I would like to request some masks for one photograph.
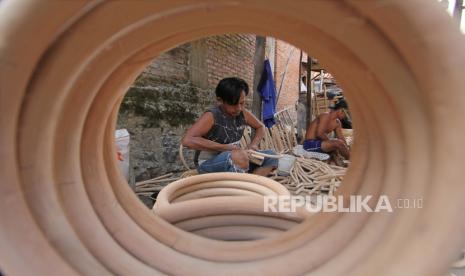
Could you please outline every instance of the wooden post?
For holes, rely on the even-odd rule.
[[[463,7],[463,0],[456,0],[453,12],[453,17],[457,22],[460,29],[461,24],[461,20]]]
[[[297,121],[296,125],[297,135],[297,140],[299,141],[303,139],[303,137],[302,133],[305,131],[306,127],[306,117],[307,107],[305,94],[303,93],[301,85],[302,85],[302,60],[303,54],[302,50],[300,50],[299,61],[298,60],[299,66],[298,86],[299,92],[298,96],[299,95],[297,104],[296,109]],[[308,92],[308,87],[307,90]]]
[[[301,87],[302,79],[302,58],[303,54],[302,50],[300,50],[299,61],[299,71],[298,76],[299,74],[298,81],[298,88],[299,96],[302,91]]]
[[[324,88],[325,88],[324,81],[325,81],[324,72],[325,71],[321,70],[320,77],[320,86],[319,90],[320,92],[323,91],[323,94],[324,112],[326,112],[327,104],[326,94]],[[320,114],[320,111],[319,112]]]
[[[262,99],[260,94],[257,88],[264,68],[265,52],[266,38],[262,36],[256,36],[256,40],[254,58],[254,70],[253,87],[252,91],[253,91],[252,112],[260,121],[262,117]]]
[[[323,92],[324,100],[325,112],[329,111],[328,110],[328,105],[327,92],[326,85],[323,85]]]
[[[312,59],[308,54],[307,56],[307,76],[306,80],[307,90],[307,104],[306,123],[306,127],[308,127],[312,120],[313,113],[312,110],[312,98],[313,88],[311,84],[311,75],[312,63]]]

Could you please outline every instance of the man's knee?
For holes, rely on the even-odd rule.
[[[266,157],[262,165],[264,167],[268,167],[277,168],[278,166],[278,159],[274,158],[270,158]],[[270,155],[277,155],[275,151],[271,150],[261,150],[260,153],[262,153]]]
[[[330,140],[327,140],[323,141],[321,145],[321,149],[325,152],[331,152],[337,149],[337,147],[335,143],[333,143],[335,142]]]
[[[231,154],[231,159],[236,166],[243,169],[248,169],[249,165],[249,160],[247,152],[244,150],[233,150]]]

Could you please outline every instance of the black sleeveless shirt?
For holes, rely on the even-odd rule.
[[[245,117],[242,111],[238,116],[232,117],[224,113],[219,106],[211,107],[207,112],[212,112],[214,119],[214,125],[203,138],[222,144],[229,144],[233,143],[239,145],[240,140],[242,137],[245,129],[246,123]],[[196,150],[194,157],[194,164],[198,167],[198,159],[204,160],[208,159],[214,156],[220,152],[200,151]]]
[[[208,110],[213,114],[214,120],[214,125],[205,136],[206,139],[222,144],[228,144],[236,142],[239,142],[243,135],[245,129],[246,123],[245,117],[242,111],[238,116],[234,117],[230,116],[223,112],[219,106],[216,106]]]

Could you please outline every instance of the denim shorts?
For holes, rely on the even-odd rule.
[[[243,173],[250,172],[254,170],[258,167],[272,167],[277,168],[278,164],[278,159],[269,158],[265,158],[263,164],[260,166],[249,162],[249,169],[243,169],[235,165],[231,159],[232,151],[225,151],[203,162],[199,165],[197,169],[200,174],[218,172],[234,172]],[[260,152],[266,154],[276,154],[273,150],[261,150],[257,152]]]

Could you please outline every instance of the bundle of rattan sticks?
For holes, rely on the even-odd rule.
[[[175,177],[173,173],[167,173],[169,174],[162,175],[151,179],[138,182],[135,185],[135,193],[138,195],[151,196],[153,193],[161,191],[161,189],[170,183],[179,179],[181,177]]]
[[[291,151],[297,144],[297,140],[295,134],[295,129],[294,125],[287,125],[278,121],[278,123],[274,126],[272,128],[266,129],[264,138],[260,143],[259,147],[262,149],[269,149],[273,150],[278,153],[283,153]],[[243,137],[240,142],[242,148],[247,148],[251,141],[251,130],[248,126],[244,132]]]
[[[327,193],[332,196],[336,190],[340,186],[346,172],[346,168],[327,164],[317,160],[300,157],[297,157],[289,176],[274,176],[271,178],[282,184],[294,195],[316,195],[322,193]]]

